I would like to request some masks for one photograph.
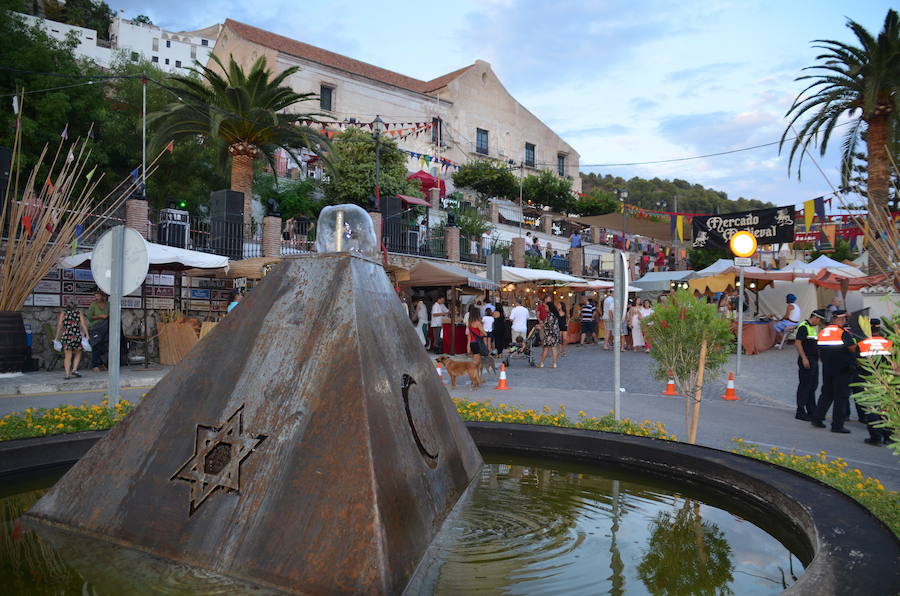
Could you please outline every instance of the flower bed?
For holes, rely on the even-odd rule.
[[[101,430],[109,428],[121,420],[134,406],[123,399],[113,407],[109,407],[108,401],[104,400],[101,405],[63,406],[55,408],[27,409],[22,413],[14,413],[0,418],[0,441],[93,430]]]
[[[812,477],[846,494],[860,503],[891,528],[894,533],[900,536],[900,494],[896,491],[887,491],[878,479],[864,476],[860,469],[849,469],[849,464],[841,458],[828,459],[826,451],[822,451],[815,455],[800,455],[783,453],[774,448],[766,450],[745,442],[741,439],[733,439],[736,446],[733,452],[789,468]]]
[[[630,435],[670,440],[677,440],[676,435],[667,432],[662,423],[645,420],[638,423],[626,418],[616,422],[611,413],[603,417],[590,417],[583,411],[578,411],[578,419],[573,421],[568,417],[564,405],[560,405],[557,411],[553,412],[549,406],[544,406],[541,411],[531,410],[520,410],[502,403],[494,407],[490,400],[482,402],[469,401],[458,398],[452,398],[461,418],[466,421],[497,422],[519,424],[532,424],[614,432]]]

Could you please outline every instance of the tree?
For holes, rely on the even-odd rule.
[[[781,140],[782,147],[801,119],[808,117],[793,140],[789,156],[789,169],[798,153],[797,172],[799,178],[804,154],[810,145],[818,145],[820,154],[824,155],[833,130],[841,118],[847,115],[858,115],[866,130],[866,155],[868,162],[866,176],[869,218],[874,224],[879,218],[873,214],[886,211],[891,164],[887,148],[892,146],[890,123],[900,103],[900,18],[895,10],[889,9],[877,38],[853,20],[848,19],[847,26],[857,38],[858,46],[832,40],[814,40],[813,46],[825,52],[816,57],[821,63],[803,69],[814,72],[796,79],[809,81],[809,85],[798,95],[786,115],[790,120]],[[849,161],[857,136],[861,134],[863,126],[852,126],[844,138],[845,160]],[[882,243],[886,250],[886,255],[877,255],[873,261],[877,266],[886,267],[892,250]]]
[[[519,184],[515,177],[507,166],[490,160],[478,160],[461,166],[452,176],[455,187],[468,188],[476,193],[483,202],[489,198],[505,198],[512,199],[518,197],[519,189]]]
[[[282,84],[300,68],[290,67],[275,76],[268,68],[265,57],[259,57],[247,73],[231,56],[227,69],[216,54],[209,57],[225,74],[197,63],[198,68],[190,69],[194,76],[173,75],[170,79],[178,90],[179,99],[151,116],[154,133],[152,146],[157,149],[164,147],[170,140],[201,137],[222,140],[231,159],[231,189],[244,193],[244,218],[245,234],[249,235],[253,189],[253,167],[256,159],[263,157],[274,167],[275,150],[282,148],[295,157],[295,150],[306,148],[321,152],[329,145],[324,138],[299,121],[317,118],[318,114],[298,112],[285,113],[291,106],[315,99],[312,93],[299,94]]]
[[[67,0],[63,3],[59,0],[44,0],[44,14],[47,19],[65,23],[71,25],[95,30],[99,38],[106,40],[109,39],[109,30],[115,14],[105,2],[97,2],[93,0]],[[29,11],[34,14],[36,11]]]
[[[847,241],[842,239],[836,239],[834,250],[826,255],[837,261],[842,262],[852,260],[858,256]],[[810,253],[807,262],[811,262],[820,256],[824,254],[816,250]]]
[[[371,203],[375,196],[376,172],[376,141],[371,133],[357,128],[348,128],[334,138],[331,160],[334,174],[323,186],[326,204],[352,203],[368,209],[374,207]],[[382,137],[379,142],[380,182],[379,186],[381,198],[398,194],[422,196],[418,182],[407,180],[406,155],[398,148],[395,141]]]
[[[294,181],[285,181],[279,182],[275,175],[266,173],[255,176],[254,186],[263,204],[266,205],[269,198],[277,201],[280,213],[283,219],[296,218],[305,215],[315,220],[324,204],[314,198],[318,189],[315,179],[310,178]]]
[[[142,24],[153,25],[152,20],[146,15],[141,14],[132,19],[132,23]]]
[[[571,188],[571,181],[560,177],[550,171],[544,170],[537,176],[527,176],[523,182],[523,197],[528,202],[548,207],[553,211],[561,213],[570,211],[575,201]]]
[[[582,216],[590,216],[603,215],[615,212],[619,210],[619,203],[614,194],[595,188],[589,193],[581,196],[575,200],[572,207],[572,211]]]
[[[867,137],[867,131],[863,130],[858,137],[854,136],[850,138],[851,145],[844,148],[844,158],[841,163],[842,187],[864,199],[868,197],[865,177],[868,166],[868,160],[866,154],[858,149],[858,140],[865,144]],[[890,122],[890,140],[889,155],[894,157],[894,165],[900,162],[900,112],[895,112]],[[896,168],[892,167],[890,171],[890,181],[888,191],[888,202],[892,211],[900,210],[900,193],[897,192],[900,187],[900,179]],[[849,208],[864,209],[864,206],[848,205]]]
[[[699,248],[695,249],[690,249],[687,256],[692,269],[697,270],[701,270],[711,265],[720,259],[730,259],[732,256],[729,250],[722,248]]]
[[[680,290],[658,305],[646,323],[646,333],[650,337],[653,348],[651,355],[656,362],[655,377],[661,381],[673,378],[680,395],[685,396],[685,425],[690,443],[695,443],[704,372],[713,374],[723,366],[729,357],[732,338],[729,321],[720,316],[715,305],[694,297],[686,290]]]

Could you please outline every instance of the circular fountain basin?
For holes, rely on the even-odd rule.
[[[862,507],[844,495],[793,471],[725,452],[685,444],[590,431],[485,423],[467,424],[486,461],[483,472],[451,514],[407,588],[409,594],[505,593],[628,594],[662,593],[809,594],[842,593],[889,594],[898,593],[900,546],[892,533]],[[0,496],[7,519],[25,509],[103,434],[99,432],[10,442],[0,446],[0,473],[18,472],[5,478]],[[54,582],[54,593],[81,594],[85,581],[67,563],[67,557],[29,534],[26,557],[33,577],[21,579],[21,532],[13,521],[7,521],[6,534],[17,538],[0,542],[0,586],[40,579],[39,586]]]

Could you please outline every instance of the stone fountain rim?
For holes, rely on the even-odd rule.
[[[629,467],[649,475],[711,489],[734,499],[741,499],[771,514],[804,541],[813,557],[802,576],[783,593],[792,595],[820,595],[824,593],[868,594],[900,593],[900,542],[890,529],[852,498],[812,478],[783,467],[713,448],[670,441],[598,431],[542,426],[467,421],[466,425],[479,449],[582,463]],[[0,442],[0,478],[73,463],[83,455],[105,434],[104,430]]]

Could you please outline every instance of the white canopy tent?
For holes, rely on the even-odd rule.
[[[814,277],[824,270],[830,271],[834,274],[852,278],[865,276],[865,273],[856,267],[842,263],[830,258],[825,255],[822,255],[808,264],[797,259],[777,272],[793,273],[793,275]]]
[[[640,287],[642,291],[652,292],[653,291],[667,291],[671,289],[671,283],[674,281],[684,281],[690,279],[695,273],[694,271],[686,270],[680,271],[665,271],[649,272],[639,279],[632,281],[634,285]]]
[[[699,271],[693,272],[696,277],[708,277],[723,274],[738,274],[739,268],[735,265],[733,260],[729,259],[718,259],[716,262],[706,268]],[[745,275],[756,274],[766,274],[768,272],[758,267],[753,266],[743,267]]]
[[[536,282],[543,281],[552,281],[584,284],[588,282],[586,280],[556,271],[552,270],[544,270],[505,266],[502,266],[502,282],[507,283]]]
[[[168,265],[174,268],[191,268],[212,269],[227,268],[229,261],[227,257],[153,243],[145,241],[149,258],[150,265],[159,267]],[[60,267],[67,269],[76,268],[88,263],[92,256],[92,251],[64,257],[60,261]]]
[[[583,283],[574,283],[569,286],[571,288],[578,291],[606,289],[610,289],[614,287],[614,283],[612,281],[600,280],[588,280]],[[628,288],[628,292],[639,292],[644,291],[640,288],[629,284]]]

